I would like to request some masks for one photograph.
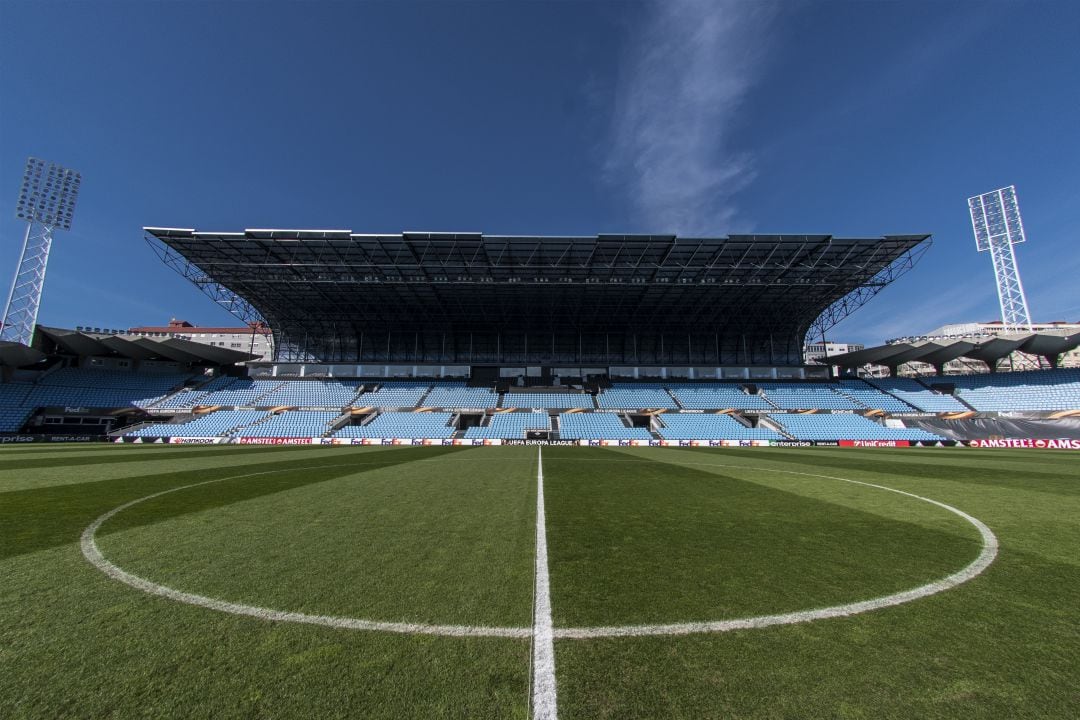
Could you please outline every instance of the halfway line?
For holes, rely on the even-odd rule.
[[[542,460],[542,449],[538,447],[535,581],[533,636],[532,687],[532,717],[536,720],[557,720],[557,701],[553,628],[547,551]]]

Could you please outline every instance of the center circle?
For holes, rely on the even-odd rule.
[[[485,620],[450,623],[370,619],[328,612],[317,603],[270,602],[250,593],[225,591],[220,578],[207,583],[212,563],[189,554],[183,567],[177,567],[177,558],[185,557],[186,549],[167,554],[165,562],[155,566],[129,558],[129,569],[122,568],[106,557],[98,547],[97,532],[109,521],[121,522],[128,511],[143,503],[189,502],[210,484],[278,474],[292,468],[245,474],[174,488],[124,504],[99,517],[83,534],[82,547],[86,559],[113,578],[144,591],[170,599],[219,611],[276,621],[316,624],[342,628],[408,633],[510,637],[529,637],[533,629],[526,624],[510,625]],[[713,632],[799,622],[858,613],[913,600],[948,589],[975,576],[992,562],[998,544],[988,527],[959,510],[933,500],[872,483],[811,473],[777,470],[770,468],[769,472],[822,479],[882,493],[892,493],[932,504],[963,519],[978,530],[984,545],[977,558],[967,566],[930,583],[888,595],[864,597],[855,602],[763,616],[669,624],[555,628],[556,637],[575,638]],[[271,520],[252,523],[236,522],[230,527],[237,550],[250,556],[252,546],[263,550],[256,562],[266,569],[278,565],[296,549],[277,545],[265,530],[275,524],[306,522],[315,544],[344,531],[344,546],[348,546],[348,523],[341,523],[340,513],[348,514],[353,523],[377,522],[378,506],[373,504],[354,514],[344,501],[334,506],[268,514]],[[287,584],[322,588],[334,586],[325,582],[325,564],[311,562],[287,569],[300,575],[284,579]],[[186,543],[213,529],[208,523],[222,518],[195,514],[183,521],[183,531],[178,537],[187,536]],[[347,483],[361,483],[348,473],[320,485],[330,499]],[[175,585],[217,588],[201,594],[178,589]],[[145,547],[147,559],[161,560],[160,548]],[[357,463],[313,466],[310,470],[354,467]],[[363,592],[361,587],[344,588],[345,592]],[[729,467],[745,471],[753,469],[741,465]],[[288,494],[277,498],[289,504]],[[298,610],[281,610],[276,607],[290,607]]]

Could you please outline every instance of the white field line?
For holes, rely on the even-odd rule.
[[[826,475],[770,469],[770,472],[837,480],[896,493],[938,506],[962,518],[977,529],[982,539],[982,548],[976,559],[963,569],[944,578],[916,588],[889,595],[858,602],[784,614],[760,616],[727,620],[654,625],[566,628],[555,630],[555,637],[581,639],[726,632],[734,630],[763,628],[772,626],[801,623],[830,618],[845,617],[906,603],[951,589],[976,577],[992,564],[998,552],[998,540],[989,527],[976,518],[950,505],[918,495],[877,484]],[[719,468],[753,469],[743,465],[731,465],[707,463],[684,463]]]
[[[981,521],[954,507],[922,496],[881,485],[839,477],[771,468],[764,468],[769,472],[836,480],[892,492],[938,506],[962,518],[977,529],[982,539],[982,548],[977,558],[963,569],[942,579],[907,591],[853,603],[790,613],[725,620],[669,624],[551,629],[553,638],[581,639],[726,632],[808,622],[815,620],[849,616],[905,603],[945,591],[970,580],[983,572],[996,558],[999,543],[993,532]],[[440,625],[384,622],[343,617],[308,615],[228,602],[176,590],[144,579],[123,570],[104,558],[95,541],[96,531],[111,517],[137,504],[169,493],[216,482],[300,469],[316,469],[378,463],[344,463],[256,472],[196,483],[152,494],[117,507],[96,519],[83,533],[81,543],[82,551],[87,560],[112,578],[148,593],[221,612],[254,617],[265,620],[319,625],[347,629],[450,636],[534,638],[534,676],[538,649],[537,628]],[[547,571],[546,530],[543,523],[537,523],[537,575],[535,604],[539,606],[539,578],[540,540],[543,533],[545,594],[550,623],[550,590]],[[673,465],[750,470],[760,469],[748,465],[686,462]],[[542,467],[538,467],[538,520],[542,511]],[[552,649],[552,696],[554,700],[554,655]],[[604,462],[638,462],[633,459],[619,460],[611,459]],[[533,695],[535,699],[537,681],[533,676]],[[485,458],[503,463],[507,459]],[[534,609],[534,619],[539,618],[538,609]],[[575,462],[596,459],[583,457]]]
[[[532,716],[534,720],[555,720],[557,716],[557,698],[554,645],[554,634],[551,605],[546,533],[542,452],[538,446],[535,579],[532,670]]]
[[[97,545],[95,537],[101,525],[117,514],[137,504],[174,492],[217,482],[298,470],[310,470],[334,467],[353,467],[356,463],[341,464],[279,469],[239,475],[191,484],[155,493],[121,505],[97,518],[83,533],[81,539],[82,553],[90,563],[112,578],[142,591],[179,602],[230,614],[253,617],[261,620],[326,626],[335,628],[413,634],[472,637],[498,637],[529,638],[533,632],[531,627],[493,627],[374,621],[355,618],[304,614],[230,602],[181,591],[150,581],[125,571],[104,557]]]

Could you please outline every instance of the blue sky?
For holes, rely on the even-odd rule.
[[[0,6],[0,195],[11,209],[0,214],[0,282],[9,283],[25,228],[13,215],[25,156],[43,157],[82,171],[83,187],[72,231],[56,236],[39,323],[124,328],[182,317],[203,326],[233,320],[159,262],[142,240],[142,225],[237,231],[247,227],[350,228],[358,232],[450,230],[521,234],[801,232],[839,235],[934,233],[934,247],[915,270],[830,333],[832,339],[872,343],[954,322],[995,319],[999,315],[990,258],[975,252],[965,198],[1015,183],[1029,240],[1017,252],[1034,320],[1080,320],[1080,3],[1070,2],[612,2],[261,3],[257,2],[1,2]]]

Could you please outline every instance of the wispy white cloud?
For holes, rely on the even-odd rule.
[[[626,189],[636,220],[644,230],[688,234],[714,234],[730,231],[739,222],[733,195],[754,177],[753,155],[733,149],[731,137],[741,105],[760,72],[767,28],[774,15],[772,4],[733,0],[654,0],[647,5],[645,21],[631,41],[617,91],[612,142],[606,160],[606,178]]]

